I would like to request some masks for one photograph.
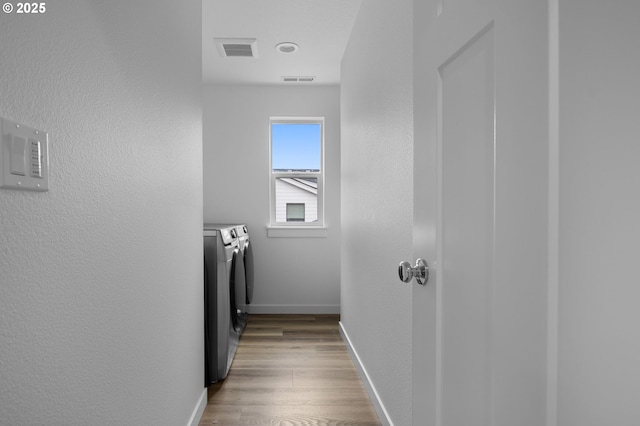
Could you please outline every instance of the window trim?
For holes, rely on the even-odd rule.
[[[325,198],[324,187],[325,163],[325,117],[320,117],[269,116],[269,182],[270,228],[324,228],[325,224],[324,217],[324,202]],[[279,124],[320,124],[320,139],[321,145],[320,160],[320,172],[274,172],[272,165],[272,124]],[[275,192],[276,178],[317,178],[317,220],[313,222],[276,222],[276,211]]]

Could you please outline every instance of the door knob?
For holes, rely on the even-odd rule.
[[[399,264],[398,271],[399,277],[402,282],[408,283],[412,278],[416,278],[417,283],[421,285],[425,285],[427,283],[429,275],[429,269],[428,265],[426,261],[420,258],[417,258],[415,266],[412,267],[409,262],[404,261]]]

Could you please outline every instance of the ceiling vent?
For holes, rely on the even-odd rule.
[[[289,83],[310,83],[314,81],[316,77],[312,76],[283,76],[282,78],[282,82]]]
[[[257,40],[253,38],[243,38],[239,39],[225,38],[214,38],[218,51],[222,57],[238,57],[253,58],[258,57],[257,44]]]

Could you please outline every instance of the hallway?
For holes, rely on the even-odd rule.
[[[208,403],[199,425],[353,425],[372,426],[380,424],[339,333],[337,315],[252,315],[242,337],[228,377],[209,389]]]

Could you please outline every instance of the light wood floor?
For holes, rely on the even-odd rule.
[[[207,406],[199,425],[271,425],[306,426],[353,425],[372,426],[380,423],[339,333],[337,315],[251,315],[227,378],[209,388]]]

